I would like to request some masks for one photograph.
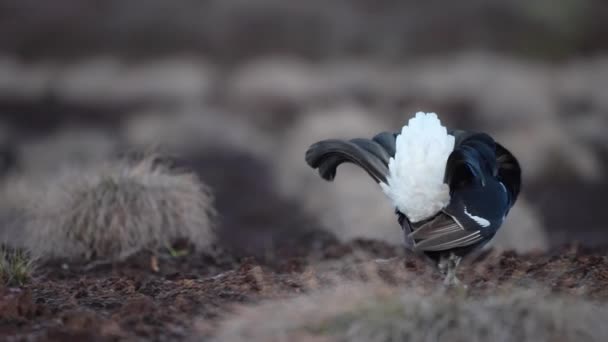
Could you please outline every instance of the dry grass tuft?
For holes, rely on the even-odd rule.
[[[564,298],[524,291],[516,291],[508,294],[496,295],[486,298],[473,298],[463,294],[422,294],[420,290],[411,288],[403,290],[359,285],[348,285],[324,292],[285,301],[271,302],[243,309],[238,316],[223,323],[214,341],[286,341],[291,340],[314,341],[363,341],[367,342],[416,341],[602,341],[608,332],[604,319],[608,313],[608,309],[583,300]]]
[[[46,259],[54,259],[110,261],[119,261],[143,250],[158,251],[179,240],[187,240],[198,249],[203,250],[211,248],[215,238],[213,226],[215,214],[213,199],[209,189],[197,179],[194,174],[172,170],[161,163],[158,158],[147,157],[137,161],[113,163],[89,169],[66,172],[48,188],[29,211],[24,240],[25,247]]]
[[[22,250],[9,248],[3,245],[0,249],[0,284],[7,286],[21,286],[27,283],[31,278],[35,266],[35,262],[28,253]]]

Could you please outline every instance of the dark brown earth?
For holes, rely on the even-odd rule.
[[[208,336],[212,335],[219,319],[231,312],[235,305],[269,299],[279,299],[303,293],[347,279],[368,281],[377,280],[400,286],[424,285],[430,289],[440,287],[441,281],[436,273],[425,261],[413,255],[406,255],[398,248],[371,241],[356,241],[349,244],[331,243],[305,256],[284,258],[274,262],[262,262],[251,259],[219,261],[208,256],[194,255],[178,258],[160,259],[158,273],[152,270],[150,256],[142,255],[121,265],[102,266],[88,272],[48,265],[30,284],[18,289],[2,289],[0,296],[0,339],[13,341],[26,340],[61,341],[79,340],[96,341],[131,340],[139,339],[165,341],[181,340],[190,335],[195,321],[198,332]],[[608,254],[598,249],[592,250],[569,246],[547,254],[533,253],[518,255],[512,252],[495,253],[491,251],[461,268],[460,277],[469,287],[469,295],[482,296],[492,292],[507,291],[513,286],[536,288],[603,301],[608,300]]]

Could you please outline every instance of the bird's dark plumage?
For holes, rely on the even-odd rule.
[[[318,169],[320,176],[324,179],[331,181],[335,178],[338,165],[347,162],[354,163],[362,168],[377,182],[386,182],[386,177],[388,173],[388,166],[389,160],[395,155],[395,134],[391,133],[381,133],[372,139],[353,139],[348,141],[335,139],[331,139],[318,142],[310,147],[306,154],[306,162],[314,169]]]
[[[457,130],[447,132],[454,137],[454,149],[449,155],[445,168],[444,183],[449,186],[450,198],[449,203],[434,216],[420,222],[411,223],[407,216],[397,210],[399,221],[414,249],[438,261],[447,253],[463,256],[480,247],[490,241],[502,224],[505,217],[517,199],[521,186],[521,168],[516,158],[504,147],[487,134]],[[396,140],[399,134],[384,132],[371,139],[353,139],[348,141],[332,139],[319,142],[311,146],[306,155],[306,161],[314,169],[318,169],[321,177],[330,181],[335,178],[338,166],[346,162],[354,163],[364,169],[376,182],[386,184],[390,172],[389,167],[390,161],[398,151]]]

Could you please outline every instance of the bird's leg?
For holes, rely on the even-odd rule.
[[[439,262],[438,266],[440,271],[444,276],[444,286],[460,286],[461,284],[460,280],[457,278],[456,273],[459,264],[462,258],[458,256],[456,256],[453,252],[448,255],[442,255]]]
[[[448,262],[448,258],[447,256],[442,254],[437,265],[440,272],[444,277],[444,279],[447,275]]]
[[[451,253],[449,258],[448,261],[448,268],[447,275],[445,280],[447,283],[447,285],[452,285],[457,286],[462,285],[460,281],[457,277],[457,269],[459,265],[462,258],[452,253]]]

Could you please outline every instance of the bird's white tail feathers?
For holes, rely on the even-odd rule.
[[[389,163],[389,173],[386,184],[382,182],[381,186],[386,195],[390,198],[397,209],[408,217],[411,222],[418,222],[433,216],[446,206],[450,200],[449,187],[444,182],[444,176],[447,160],[454,148],[455,138],[447,133],[447,129],[443,126],[435,113],[426,113],[418,112],[403,129],[401,133],[396,139],[396,153]]]

